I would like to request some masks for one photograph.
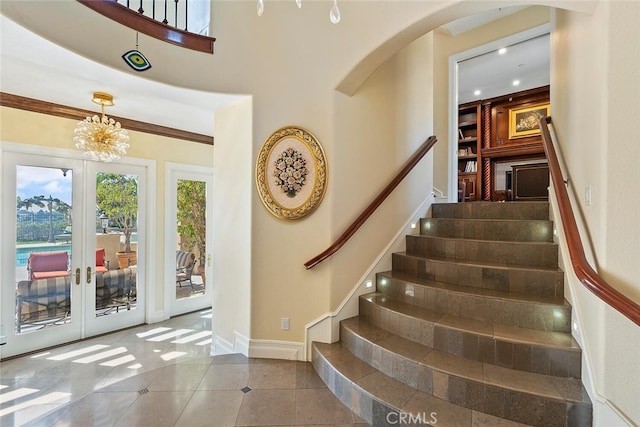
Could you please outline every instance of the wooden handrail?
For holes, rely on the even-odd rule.
[[[583,285],[600,299],[622,314],[640,327],[640,305],[630,299],[608,284],[589,264],[586,257],[568,194],[548,127],[551,122],[551,116],[540,119],[540,127],[545,151],[554,188],[572,265],[576,276]]]
[[[332,255],[340,249],[356,232],[367,220],[390,194],[435,144],[438,139],[434,136],[430,136],[409,160],[400,172],[394,178],[357,218],[335,242],[324,251],[304,264],[306,269],[312,268]]]
[[[215,38],[205,36],[174,28],[132,10],[123,5],[118,4],[116,0],[76,0],[80,3],[109,18],[139,32],[166,42],[201,52],[213,54]]]

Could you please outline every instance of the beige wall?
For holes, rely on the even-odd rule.
[[[569,172],[570,190],[578,200],[578,211],[588,226],[589,234],[584,238],[586,246],[594,249],[597,269],[613,286],[640,303],[640,266],[638,262],[640,227],[635,226],[633,214],[640,210],[640,199],[629,195],[628,189],[640,186],[637,164],[640,147],[632,136],[636,133],[634,121],[626,119],[640,116],[640,88],[637,71],[640,67],[640,47],[631,34],[638,34],[637,23],[640,18],[640,2],[600,2],[594,15],[587,15],[558,11],[552,45],[553,56],[551,101],[554,107],[553,117],[554,125]],[[572,304],[580,316],[579,330],[591,364],[597,391],[636,423],[640,423],[640,407],[637,400],[640,395],[639,327],[602,303],[570,276]],[[592,205],[585,206],[585,188],[592,186]],[[606,418],[600,418],[601,425],[609,425]]]
[[[402,49],[375,72],[353,96],[349,97],[339,93],[335,94],[336,139],[332,179],[336,184],[333,190],[331,224],[334,238],[343,232],[393,178],[406,162],[433,132],[432,89],[433,53],[433,36],[429,33]],[[369,220],[339,252],[333,256],[328,266],[317,267],[321,269],[331,268],[331,285],[330,310],[335,310],[371,264],[420,204],[432,190],[433,157],[429,153]]]
[[[219,352],[220,340],[224,340],[228,346],[235,346],[235,332],[247,338],[251,337],[251,288],[252,256],[251,247],[252,225],[251,221],[252,201],[251,192],[247,189],[253,186],[253,176],[251,146],[252,133],[251,129],[252,105],[251,99],[247,98],[216,113],[216,131],[214,165],[213,247],[212,324],[216,348]]]

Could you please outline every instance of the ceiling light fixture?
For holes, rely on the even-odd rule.
[[[512,83],[513,86],[517,86],[520,85],[520,80],[514,80]]]
[[[104,112],[105,106],[113,106],[114,104],[112,95],[102,92],[94,92],[92,100],[95,103],[101,105],[102,116],[95,115],[92,117],[87,117],[82,121],[78,123],[74,131],[75,135],[74,140],[78,149],[84,151],[84,155],[96,161],[110,162],[126,154],[126,150],[129,146],[128,142],[129,138],[127,131],[121,127],[120,123],[111,118],[107,117]]]
[[[339,23],[341,18],[341,14],[337,4],[337,0],[333,0],[333,5],[330,10],[329,16],[331,23],[335,24]],[[264,0],[257,0],[257,15],[262,16],[264,12]],[[302,7],[302,0],[295,0],[297,7],[300,8]]]
[[[498,54],[503,55],[507,52],[507,49],[505,48],[501,48],[498,50]]]
[[[481,93],[481,91],[479,90],[475,90],[474,93],[475,96],[479,96]]]

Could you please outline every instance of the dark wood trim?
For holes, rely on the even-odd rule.
[[[88,116],[99,114],[99,111],[90,111],[20,96],[2,92],[0,92],[0,106],[8,107],[66,118],[78,120],[83,120]],[[137,131],[152,134],[210,145],[214,144],[214,138],[210,136],[186,131],[153,124],[109,115],[113,119],[120,122],[123,128],[133,131]]]
[[[522,91],[512,93],[492,98],[489,98],[482,101],[483,103],[498,104],[506,102],[511,102],[522,98],[533,97],[537,95],[546,93],[548,95],[550,91],[550,85],[545,85],[547,86],[543,86]]]
[[[408,174],[431,149],[437,141],[436,136],[430,136],[409,160],[399,173],[393,179],[371,203],[364,210],[335,242],[327,249],[304,264],[306,269],[312,268],[332,255],[340,249],[356,232],[368,219]]]
[[[153,19],[136,12],[123,5],[119,4],[114,0],[77,0],[78,2],[107,17],[121,24],[147,35],[172,44],[201,52],[213,54],[215,38],[205,36],[185,31],[171,27]]]
[[[576,276],[583,285],[600,299],[622,314],[640,327],[640,305],[628,298],[605,281],[591,266],[588,262],[585,254],[575,218],[557,157],[548,127],[551,122],[551,117],[546,117],[540,120],[540,127],[544,146],[554,188],[572,265]]]
[[[505,145],[497,147],[485,148],[481,149],[482,158],[489,158],[493,159],[505,157],[530,156],[544,155],[544,148],[541,142],[536,143],[524,144],[517,144]]]

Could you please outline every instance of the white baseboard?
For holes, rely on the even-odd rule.
[[[165,310],[160,310],[162,311],[157,311],[150,314],[149,315],[146,321],[149,324],[155,323],[167,320],[170,317],[165,315]]]
[[[257,358],[265,358],[289,360],[298,360],[302,361],[306,360],[304,350],[304,344],[299,342],[286,341],[250,339],[241,333],[234,331],[232,343],[218,335],[214,336],[211,355],[218,355],[236,353],[242,354],[248,357]]]
[[[250,340],[248,349],[249,357],[260,358],[267,358],[288,360],[305,361],[306,359],[304,343],[287,341],[267,340]]]
[[[211,349],[211,355],[216,355],[229,354],[234,353],[234,344],[226,340],[218,335],[214,335],[213,342]]]

